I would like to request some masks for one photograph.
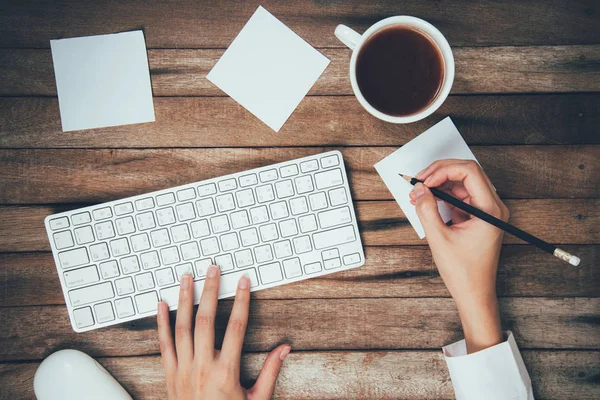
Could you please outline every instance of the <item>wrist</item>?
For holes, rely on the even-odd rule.
[[[467,352],[470,354],[493,346],[502,342],[503,338],[499,314],[498,303],[495,293],[483,298],[473,299],[467,301],[457,302],[459,314],[467,346]]]

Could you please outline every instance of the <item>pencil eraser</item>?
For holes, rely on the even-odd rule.
[[[569,260],[569,263],[574,266],[578,266],[580,263],[580,258],[572,255]]]

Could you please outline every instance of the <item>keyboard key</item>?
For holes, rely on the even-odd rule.
[[[256,175],[257,174],[249,174],[243,176],[239,178],[241,188],[242,187],[246,187],[250,186],[255,185],[258,183],[258,179]]]
[[[78,244],[80,245],[90,243],[94,241],[95,240],[93,232],[91,226],[85,226],[83,227],[77,228],[74,230],[75,238]]]
[[[293,258],[291,259],[285,260],[282,262],[286,277],[290,279],[298,277],[302,275],[302,270],[299,258]]]
[[[59,217],[61,218],[56,218],[49,221],[49,225],[51,230],[56,230],[63,229],[69,227],[69,221],[67,217]]]
[[[72,306],[79,306],[94,303],[114,297],[114,294],[111,282],[106,282],[99,284],[69,291],[69,298]]]
[[[58,232],[53,234],[54,243],[57,250],[60,250],[74,246],[74,243],[72,235],[70,231],[61,231],[63,232]]]
[[[120,262],[121,266],[121,270],[124,275],[135,273],[140,271],[140,267],[139,262],[137,256],[133,255],[132,256],[126,257],[121,259]]]
[[[101,261],[110,258],[110,254],[109,252],[108,245],[105,243],[99,243],[97,244],[91,245],[89,249],[91,257],[93,261]]]
[[[154,291],[135,296],[135,300],[138,312],[139,314],[152,313],[150,312],[156,313],[157,309],[158,301],[159,301],[157,293]]]
[[[246,227],[250,225],[250,221],[246,210],[239,210],[241,211],[237,211],[230,214],[231,222],[232,225],[234,229],[238,229]]]
[[[294,193],[293,184],[291,180],[287,180],[275,183],[275,188],[277,196],[280,199],[291,197],[295,194]]]
[[[174,243],[179,243],[190,240],[191,238],[188,226],[187,224],[182,224],[175,226],[171,227],[171,233]]]
[[[322,267],[320,262],[314,262],[316,263],[311,263],[304,266],[305,273],[307,274],[311,274],[319,272],[322,270]]]
[[[95,225],[96,237],[97,235],[98,240],[102,240],[109,239],[115,237],[115,232],[114,227],[112,221],[104,221],[106,222],[99,223]]]
[[[253,224],[258,224],[269,221],[268,211],[266,206],[261,206],[250,209],[251,218]]]
[[[271,212],[272,220],[276,220],[289,217],[288,207],[287,209],[287,204],[284,200],[280,202],[272,203],[269,206]]]
[[[87,327],[94,325],[94,321],[91,309],[90,307],[85,307],[83,308],[77,309],[73,311],[73,316],[76,326],[81,329]]]
[[[258,186],[256,189],[256,196],[258,200],[259,203],[263,203],[271,201],[275,199],[273,188],[271,184],[266,184],[268,185]]]
[[[302,237],[297,237],[293,239],[294,249],[295,247],[295,252],[298,254],[302,254],[308,252],[312,250],[312,247],[309,236],[300,236]]]
[[[214,264],[212,260],[209,258],[205,258],[207,259],[203,259],[195,261],[194,264],[195,269],[197,278],[198,277],[204,277],[206,274],[207,270],[210,266]]]
[[[223,273],[224,272],[229,271],[234,269],[235,267],[231,254],[224,254],[215,257],[215,265],[217,265]]]
[[[302,176],[295,178],[296,190],[298,194],[302,194],[310,192],[312,192],[314,189],[312,178],[310,175],[304,175],[306,176]]]
[[[196,216],[194,209],[194,207],[192,203],[185,203],[176,206],[177,218],[178,216],[179,221],[183,222],[192,219],[194,219]]]
[[[126,318],[134,315],[135,313],[132,300],[130,297],[126,297],[115,300],[115,306],[118,318]]]
[[[336,186],[343,184],[343,179],[341,170],[339,168],[337,169],[329,170],[324,172],[320,172],[315,174],[315,180],[317,189],[321,190]]]
[[[332,247],[351,242],[355,241],[357,239],[354,230],[354,228],[350,225],[344,227],[332,229],[327,231],[319,232],[313,234],[313,238],[316,250]]]
[[[136,216],[136,220],[138,228],[138,229],[142,231],[152,229],[156,227],[155,219],[154,218],[154,214],[151,212],[144,212],[146,213],[137,214]]]
[[[294,198],[289,201],[292,214],[293,215],[299,215],[308,212],[308,205],[307,201],[305,197],[301,197],[297,198]]]
[[[119,276],[119,271],[117,262],[113,260],[105,262],[99,264],[102,278],[104,279],[108,279],[113,278]]]
[[[163,228],[158,230],[154,231],[151,232],[152,243],[154,247],[160,247],[165,246],[171,244],[171,241],[169,235],[168,230]]]
[[[194,238],[199,238],[204,237],[210,235],[210,230],[209,225],[207,220],[198,220],[200,221],[195,221],[190,224],[192,230],[192,234]]]
[[[252,253],[252,251],[248,249],[243,249],[245,250],[238,251],[234,253],[236,263],[239,269],[240,268],[244,268],[250,266],[254,264]]]
[[[197,243],[195,242],[191,242],[180,245],[180,248],[183,259],[187,261],[187,260],[194,259],[200,257],[200,251]]]
[[[81,268],[68,271],[63,274],[66,286],[70,288],[73,287],[85,285],[96,282],[100,280],[97,270],[95,266],[90,266]]]
[[[320,163],[322,168],[327,168],[339,165],[339,158],[337,154],[336,154],[320,158]]]
[[[198,212],[198,217],[202,217],[215,214],[216,212],[214,202],[212,198],[208,198],[196,201],[196,205]]]
[[[245,247],[254,245],[259,243],[259,239],[258,234],[256,228],[249,228],[251,229],[247,229],[240,232],[240,236],[242,244]]]
[[[352,222],[352,219],[349,207],[341,207],[343,208],[334,209],[325,211],[318,213],[318,217],[321,228],[325,229],[331,227],[349,223]]]
[[[156,280],[159,286],[164,286],[169,285],[175,283],[175,279],[174,277],[172,268],[168,267],[163,269],[158,270],[155,272],[156,276]]]
[[[269,284],[283,280],[283,276],[279,262],[259,266],[259,272],[262,284]]]
[[[327,200],[325,192],[320,192],[309,195],[309,199],[311,210],[315,211],[327,208],[328,207]]]
[[[339,258],[332,258],[334,259],[325,260],[324,263],[324,268],[327,269],[334,269],[339,267],[343,264],[341,264],[341,259]]]
[[[160,251],[162,259],[164,265],[168,265],[172,264],[177,263],[180,261],[179,253],[178,252],[177,247],[173,246],[174,247],[164,248],[160,250]]]
[[[291,165],[280,167],[279,170],[281,177],[284,178],[296,175],[299,173],[298,170],[298,166],[295,164],[291,164]]]
[[[104,207],[92,211],[93,216],[96,221],[98,221],[112,217],[112,212],[110,207]]]
[[[139,211],[142,211],[154,208],[154,202],[153,198],[149,197],[137,200],[135,202],[136,209]]]
[[[200,240],[200,244],[203,256],[204,255],[210,255],[214,254],[219,253],[219,247],[217,238],[213,237],[211,237],[206,239]]]
[[[262,171],[259,174],[259,175],[261,182],[264,183],[276,180],[278,178],[277,171],[274,169],[268,169],[270,170]]]
[[[142,266],[145,270],[155,268],[161,265],[160,264],[158,253],[155,251],[145,253],[141,254],[140,258]]]
[[[300,164],[300,168],[303,174],[304,173],[311,172],[316,170],[319,168],[317,160],[312,160],[308,161],[305,161]]]
[[[334,207],[340,205],[345,204],[348,202],[348,198],[345,187],[341,187],[339,188],[333,189],[328,192],[331,205]]]
[[[150,249],[151,248],[150,241],[146,232],[141,234],[135,235],[130,237],[132,247],[135,252],[138,252]]]
[[[115,286],[117,293],[119,296],[129,294],[134,292],[135,291],[133,281],[131,277],[127,277],[115,280]]]
[[[279,227],[281,234],[282,238],[294,236],[298,234],[298,230],[296,222],[294,219],[290,219],[283,221],[279,222]]]
[[[314,215],[312,214],[308,214],[310,215],[303,216],[297,219],[300,226],[301,233],[305,233],[317,230],[318,228],[316,219]]]
[[[129,244],[127,238],[119,238],[121,239],[117,239],[110,242],[111,254],[116,257],[126,255],[130,253],[130,249]]]
[[[131,233],[135,232],[135,224],[133,218],[130,216],[125,216],[127,217],[120,218],[115,221],[116,225],[117,233],[122,236],[123,235],[131,234]]]
[[[220,216],[213,217],[210,219],[212,228],[212,231],[216,234],[226,232],[230,230],[230,227],[227,215],[218,215]]]
[[[344,256],[343,259],[344,265],[350,265],[359,263],[361,261],[361,257],[359,253],[355,253]]]
[[[271,247],[268,243],[264,245],[254,248],[254,253],[257,264],[268,262],[273,260],[273,255]]]
[[[163,208],[156,211],[156,215],[158,222],[159,226],[164,226],[175,223],[176,221],[175,215],[174,211],[172,207],[165,207],[167,208]]]
[[[236,232],[231,232],[220,237],[221,243],[221,247],[222,251],[229,251],[238,249],[240,247],[238,239],[237,234]]]
[[[175,203],[175,197],[173,193],[163,193],[165,194],[158,195],[156,198],[156,202],[159,207],[162,206],[173,204]]]
[[[177,191],[177,197],[179,201],[185,201],[190,200],[196,198],[196,194],[194,188],[190,187],[191,188],[188,188]]]
[[[151,272],[147,272],[135,276],[135,280],[137,288],[138,291],[142,291],[154,288],[155,286],[153,277]]]
[[[285,241],[276,242],[273,246],[275,253],[276,258],[280,258],[279,259],[288,257],[292,255],[293,254],[292,249],[291,242],[288,240],[283,240]]]
[[[97,323],[103,323],[111,321],[115,319],[113,308],[111,302],[106,302],[94,305],[94,312],[96,316]]]
[[[217,204],[217,208],[220,212],[224,212],[229,211],[235,209],[235,204],[233,195],[231,193],[227,193],[223,195],[221,195],[216,197]]]
[[[322,251],[322,256],[323,260],[326,260],[334,258],[339,258],[339,250],[336,248],[333,249]]]
[[[260,234],[263,242],[267,242],[275,240],[279,238],[276,225],[273,223],[259,227]]]
[[[130,201],[125,203],[121,203],[114,206],[116,216],[121,216],[127,214],[133,213],[134,210],[133,205]]]
[[[181,279],[183,275],[188,274],[194,277],[194,273],[192,264],[190,263],[184,263],[186,264],[182,264],[175,267],[175,272],[177,280],[177,281],[181,281]]]
[[[228,191],[232,190],[237,189],[237,183],[235,179],[236,178],[231,178],[218,182],[219,190],[222,192]]]
[[[237,192],[236,191],[236,196],[237,202],[239,207],[245,207],[254,205],[255,203],[254,193],[253,193],[252,189],[248,188],[249,189],[244,189]]]
[[[89,212],[83,212],[81,213],[75,214],[71,216],[71,220],[74,226],[86,224],[91,222],[91,216]]]
[[[211,183],[207,184],[201,185],[197,187],[198,196],[201,197],[216,194],[217,192],[216,186],[214,183]]]

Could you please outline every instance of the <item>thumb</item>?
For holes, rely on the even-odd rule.
[[[287,357],[291,350],[291,346],[286,344],[279,346],[270,353],[264,363],[262,369],[254,386],[249,391],[249,398],[253,400],[269,400],[273,393],[278,375],[280,371],[283,361]]]
[[[447,228],[440,215],[438,209],[437,201],[431,192],[430,189],[421,183],[417,183],[414,188],[413,192],[416,198],[415,203],[416,207],[416,211],[427,237],[435,236]]]

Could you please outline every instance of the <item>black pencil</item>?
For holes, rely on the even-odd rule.
[[[580,262],[579,258],[543,240],[501,220],[450,195],[436,188],[429,188],[434,196],[454,206],[507,232],[555,256],[560,259],[569,263],[574,266],[578,266]],[[414,186],[417,183],[424,183],[414,177],[410,177],[398,174]]]

